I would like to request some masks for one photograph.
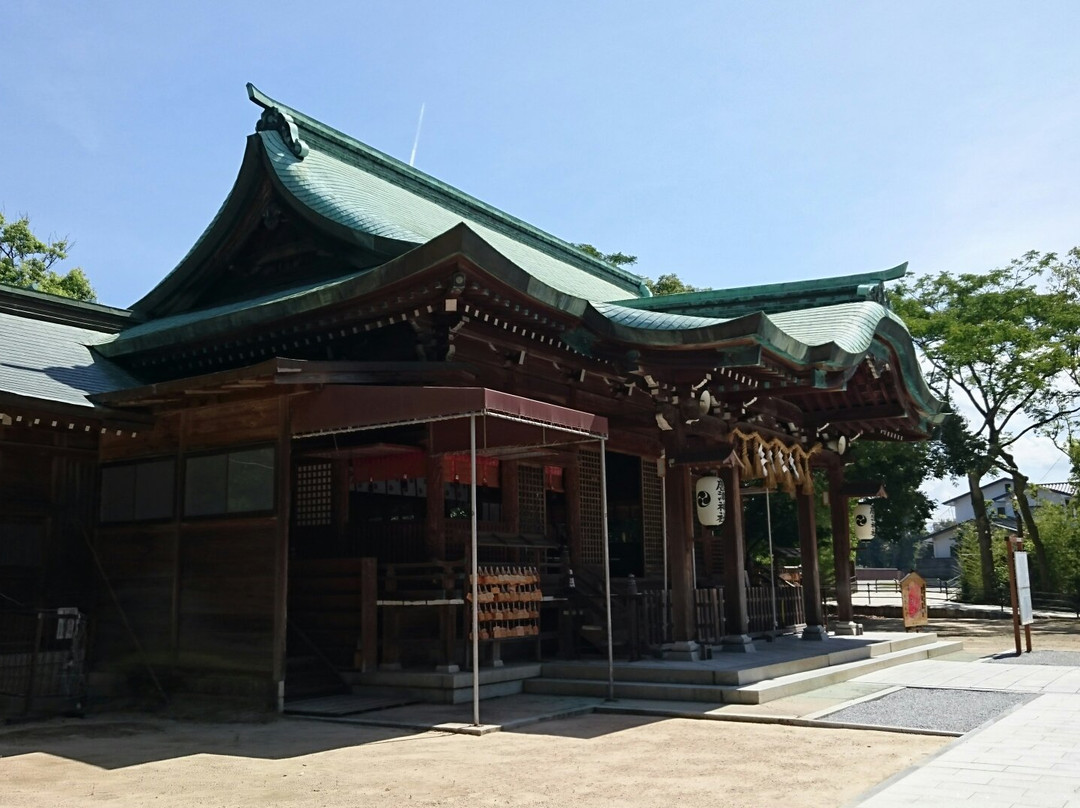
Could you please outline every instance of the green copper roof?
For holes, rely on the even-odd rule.
[[[112,363],[98,356],[90,347],[112,338],[111,334],[97,330],[0,312],[0,345],[4,346],[0,360],[0,392],[26,397],[90,408],[92,404],[87,399],[88,395],[130,387],[139,384],[135,379]]]
[[[283,187],[296,199],[313,211],[344,226],[376,236],[419,245],[463,222],[500,252],[531,275],[558,290],[581,298],[600,300],[623,297],[630,291],[627,281],[607,272],[586,271],[568,260],[569,249],[559,256],[549,245],[531,237],[527,239],[505,227],[496,229],[463,215],[458,211],[356,165],[357,160],[347,161],[313,148],[301,161],[288,149],[278,132],[260,132],[267,156]],[[635,276],[632,281],[634,291],[640,282]]]
[[[882,319],[891,319],[904,326],[898,317],[882,305],[874,302],[864,301],[765,315],[764,320],[806,348],[834,343],[844,351],[854,354],[866,352]],[[710,318],[631,308],[617,304],[594,303],[592,307],[614,324],[644,331],[679,331],[708,328],[732,322],[734,318]]]
[[[97,348],[106,356],[116,356],[193,339],[209,337],[253,324],[293,315],[316,309],[341,298],[336,290],[344,287],[355,278],[365,275],[369,271],[362,271],[331,281],[318,282],[266,294],[255,298],[151,320],[126,329],[121,334],[103,339]]]
[[[421,244],[463,222],[527,272],[559,290],[582,298],[599,300],[648,295],[641,278],[582,253],[573,246],[268,97],[249,84],[249,97],[266,110],[258,127],[270,162],[283,188],[311,210],[339,224],[374,236]]]
[[[711,290],[661,296],[650,299],[634,299],[615,301],[623,306],[692,315],[731,318],[757,312],[774,313],[836,304],[869,301],[885,304],[884,282],[901,278],[906,274],[907,263],[886,270],[813,280]]]

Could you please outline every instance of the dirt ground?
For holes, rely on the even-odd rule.
[[[0,804],[6,808],[78,806],[306,806],[582,806],[824,806],[841,805],[948,744],[948,738],[865,731],[603,715],[592,715],[542,723],[520,730],[477,737],[430,732],[420,734],[294,719],[277,719],[266,722],[178,721],[152,715],[106,715],[0,727]],[[933,621],[931,628],[944,636],[963,637],[968,651],[984,655],[1012,648],[1010,621]],[[1033,647],[1080,651],[1080,621],[1040,621],[1034,631]],[[867,628],[895,628],[891,620],[865,620]]]
[[[113,806],[469,806],[771,806],[775,805],[836,806],[941,747],[948,738],[843,730],[811,729],[764,725],[592,715],[538,724],[525,731],[495,733],[481,737],[435,733],[414,734],[309,721],[277,720],[263,725],[183,722],[138,718],[72,721],[2,732],[0,740],[0,804],[12,808],[106,805]]]

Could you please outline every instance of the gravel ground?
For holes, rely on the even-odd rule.
[[[1033,696],[1028,694],[952,689],[903,688],[878,698],[851,706],[821,717],[824,721],[836,721],[879,726],[887,726],[958,732],[967,732],[998,716],[1008,709],[1031,700]]]
[[[987,661],[991,662],[1018,665],[1042,665],[1076,667],[1080,667],[1080,652],[1074,651],[1034,650],[1030,653],[1024,653],[1018,656],[1014,653],[1007,653],[994,656]]]

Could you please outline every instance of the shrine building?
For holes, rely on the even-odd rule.
[[[8,611],[86,615],[84,658],[90,698],[104,702],[140,692],[209,694],[273,709],[321,686],[403,685],[436,699],[461,700],[461,677],[479,661],[485,696],[509,691],[513,667],[565,656],[650,654],[677,659],[751,650],[762,629],[747,571],[744,500],[765,491],[795,499],[801,585],[784,581],[784,614],[767,627],[799,632],[808,642],[829,642],[821,595],[815,505],[827,496],[835,552],[839,633],[851,627],[849,503],[866,492],[844,481],[844,467],[861,442],[926,440],[941,410],[921,376],[911,336],[887,303],[883,284],[904,276],[905,267],[840,277],[653,297],[642,280],[248,87],[258,115],[234,184],[219,212],[177,267],[127,310],[3,287],[0,293],[0,628]],[[723,590],[712,623],[702,620],[698,592]],[[654,607],[635,613],[631,631],[628,602],[647,595]],[[702,524],[697,505],[711,506],[715,524]]]

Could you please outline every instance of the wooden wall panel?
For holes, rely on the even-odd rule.
[[[111,578],[154,577],[172,574],[174,561],[173,542],[172,538],[174,529],[172,524],[148,525],[99,528],[96,546],[98,554],[107,575]]]
[[[187,428],[185,437],[188,451],[261,442],[277,442],[280,430],[278,398],[262,399],[229,404],[210,406],[189,410],[187,416]]]
[[[185,576],[218,578],[236,576],[273,576],[275,543],[278,519],[273,518],[235,519],[191,522],[181,525],[181,565]]]
[[[197,667],[203,671],[223,671],[236,670],[270,672],[274,666],[274,620],[276,596],[276,554],[279,524],[275,518],[223,520],[185,524],[181,526],[177,664],[183,667]]]
[[[132,458],[171,455],[177,452],[180,430],[180,413],[168,413],[156,416],[154,425],[132,436],[130,432],[123,432],[118,435],[114,432],[108,431],[100,436],[100,454],[102,462],[110,462]]]
[[[52,453],[43,447],[6,446],[0,453],[0,503],[6,516],[18,512],[47,512],[52,498]]]
[[[258,617],[224,614],[186,614],[181,617],[179,629],[180,640],[177,661],[180,667],[199,670],[203,673],[237,671],[268,674],[273,670],[273,616]]]
[[[106,579],[99,582],[95,624],[94,656],[102,670],[108,670],[140,663],[138,647],[157,665],[169,662],[172,654],[172,611],[174,580],[174,552],[173,525],[111,527],[99,529],[95,547]],[[96,570],[87,570],[100,579],[101,573]]]
[[[104,591],[96,614],[93,652],[96,668],[111,670],[141,664],[145,661],[157,666],[169,663],[172,655],[171,629],[172,576],[148,577],[136,578],[110,578],[110,584],[119,606],[108,591]]]

